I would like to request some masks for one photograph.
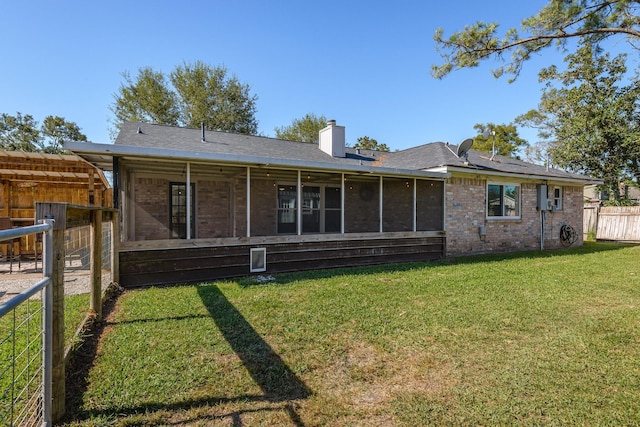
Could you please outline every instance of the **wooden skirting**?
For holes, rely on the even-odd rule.
[[[382,238],[378,235],[374,238],[304,240],[300,239],[266,239],[262,242],[253,242],[249,244],[217,245],[206,245],[200,241],[195,245],[183,247],[156,248],[148,247],[121,249],[119,256],[120,284],[126,287],[131,287],[215,280],[250,275],[250,250],[257,247],[266,248],[267,270],[263,274],[343,267],[405,262],[420,262],[441,259],[445,253],[445,236],[429,232],[430,236],[394,237],[387,236]]]

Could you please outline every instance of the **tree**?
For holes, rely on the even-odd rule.
[[[359,148],[368,150],[372,150],[388,152],[390,151],[389,147],[385,144],[378,143],[378,141],[374,139],[367,136],[357,138],[357,142],[354,146],[354,148]]]
[[[114,103],[110,106],[114,115],[112,135],[116,134],[120,125],[126,121],[139,121],[176,126],[199,128],[203,122],[207,129],[240,133],[253,135],[257,133],[258,123],[255,117],[257,96],[251,94],[249,85],[241,83],[235,75],[228,75],[228,70],[222,66],[213,67],[198,61],[193,64],[186,64],[176,67],[168,76],[149,67],[139,68],[137,79],[132,79],[128,72],[122,73],[125,81],[114,96]]]
[[[627,0],[551,0],[535,15],[522,21],[522,35],[516,28],[510,28],[501,38],[498,33],[499,23],[486,23],[479,21],[445,38],[443,28],[438,28],[434,37],[436,48],[444,61],[442,65],[432,65],[432,75],[437,78],[442,78],[455,69],[478,66],[481,61],[493,58],[506,62],[502,56],[506,53],[511,53],[511,61],[491,72],[498,78],[505,72],[514,76],[511,81],[518,77],[524,62],[534,53],[554,45],[559,48],[565,48],[568,39],[578,39],[581,43],[596,45],[604,39],[617,35],[626,36],[632,44],[640,38],[640,17],[638,13],[640,2]]]
[[[83,141],[87,141],[87,137],[83,134],[77,124],[67,121],[63,117],[49,115],[45,118],[41,127],[37,121],[30,115],[22,115],[19,111],[14,117],[4,113],[0,115],[0,148],[12,151],[20,151],[35,152],[39,151],[47,153],[64,153],[63,142],[67,140]]]
[[[473,126],[479,133],[474,139],[473,148],[476,150],[509,157],[515,156],[519,150],[528,146],[527,141],[519,137],[517,129],[514,124],[501,125],[497,125],[493,123],[477,124]],[[488,129],[489,135],[485,138],[484,134]]]
[[[312,113],[308,113],[303,118],[297,119],[294,118],[289,126],[277,127],[274,129],[276,138],[285,140],[312,143],[319,143],[319,131],[326,127],[327,120],[324,115],[317,116]]]
[[[242,84],[235,75],[229,76],[226,68],[219,66],[213,68],[199,61],[192,65],[186,64],[175,69],[171,74],[171,81],[177,93],[179,101],[180,119],[183,124],[188,127],[199,127],[202,122],[208,129],[255,135],[259,125],[255,117],[257,96],[250,94],[250,85]]]
[[[41,127],[41,134],[44,140],[44,144],[42,147],[42,151],[46,153],[63,153],[64,151],[63,145],[64,141],[87,141],[87,137],[81,132],[79,127],[75,123],[66,121],[63,117],[49,115],[45,118]]]
[[[11,151],[20,151],[33,152],[38,151],[41,144],[41,137],[38,128],[38,122],[30,115],[23,115],[18,111],[14,117],[3,112],[0,116],[0,148]]]
[[[111,107],[115,117],[114,123],[118,126],[126,121],[149,122],[160,124],[175,126],[179,124],[180,115],[177,96],[169,87],[167,79],[163,73],[154,71],[151,67],[144,67],[139,69],[137,80],[133,80],[128,72],[121,74],[126,82],[121,84],[118,95],[114,95],[115,101]]]
[[[542,70],[539,75],[545,86],[538,110],[529,112],[518,119],[521,123],[540,129],[540,135],[548,145],[548,154],[553,163],[572,171],[585,173],[604,180],[606,186],[616,200],[620,199],[618,183],[625,179],[634,179],[637,184],[640,180],[640,82],[637,76],[629,80],[629,85],[621,86],[620,82],[626,79],[625,55],[618,55],[612,59],[610,54],[601,52],[589,44],[582,44],[575,53],[567,56],[567,71],[560,72],[553,66]]]

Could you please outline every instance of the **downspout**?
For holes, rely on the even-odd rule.
[[[191,189],[190,162],[186,162],[186,198],[187,202],[186,211],[186,239],[189,240],[191,239],[191,205],[192,207],[191,200],[192,196],[191,193]]]
[[[544,229],[544,225],[545,213],[547,213],[543,210],[540,210],[541,220],[541,230],[540,234],[541,238],[540,243],[540,250],[544,250],[544,240],[545,236]]]
[[[251,197],[250,186],[251,182],[250,177],[251,168],[247,165],[246,176],[246,238],[251,236],[250,232],[251,220],[250,222],[251,205],[250,201]]]

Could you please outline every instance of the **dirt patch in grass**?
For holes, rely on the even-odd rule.
[[[109,325],[116,311],[116,303],[118,298],[122,293],[123,289],[115,285],[112,290],[106,294],[103,300],[103,320],[96,322],[89,322],[85,327],[81,334],[82,341],[71,351],[66,367],[66,373],[65,390],[66,394],[65,401],[65,406],[66,410],[65,419],[73,419],[79,412],[83,394],[86,390],[88,385],[87,380],[88,374],[93,364],[100,345],[100,341],[109,330]]]
[[[448,395],[458,382],[449,361],[436,359],[427,349],[403,349],[390,353],[365,341],[352,339],[344,347],[342,352],[331,363],[315,375],[319,380],[317,386],[323,390],[323,394],[332,396],[332,405],[340,405],[340,411],[344,414],[341,421],[348,425],[395,425],[391,411],[393,402],[405,395],[414,393],[435,398]]]

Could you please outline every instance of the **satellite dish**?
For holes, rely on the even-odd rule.
[[[462,157],[466,158],[467,154],[473,143],[473,139],[469,138],[466,139],[460,143],[457,149],[457,153],[456,154],[459,158]]]
[[[484,139],[488,139],[491,134],[491,132],[490,128],[486,128],[483,132],[483,135]]]

